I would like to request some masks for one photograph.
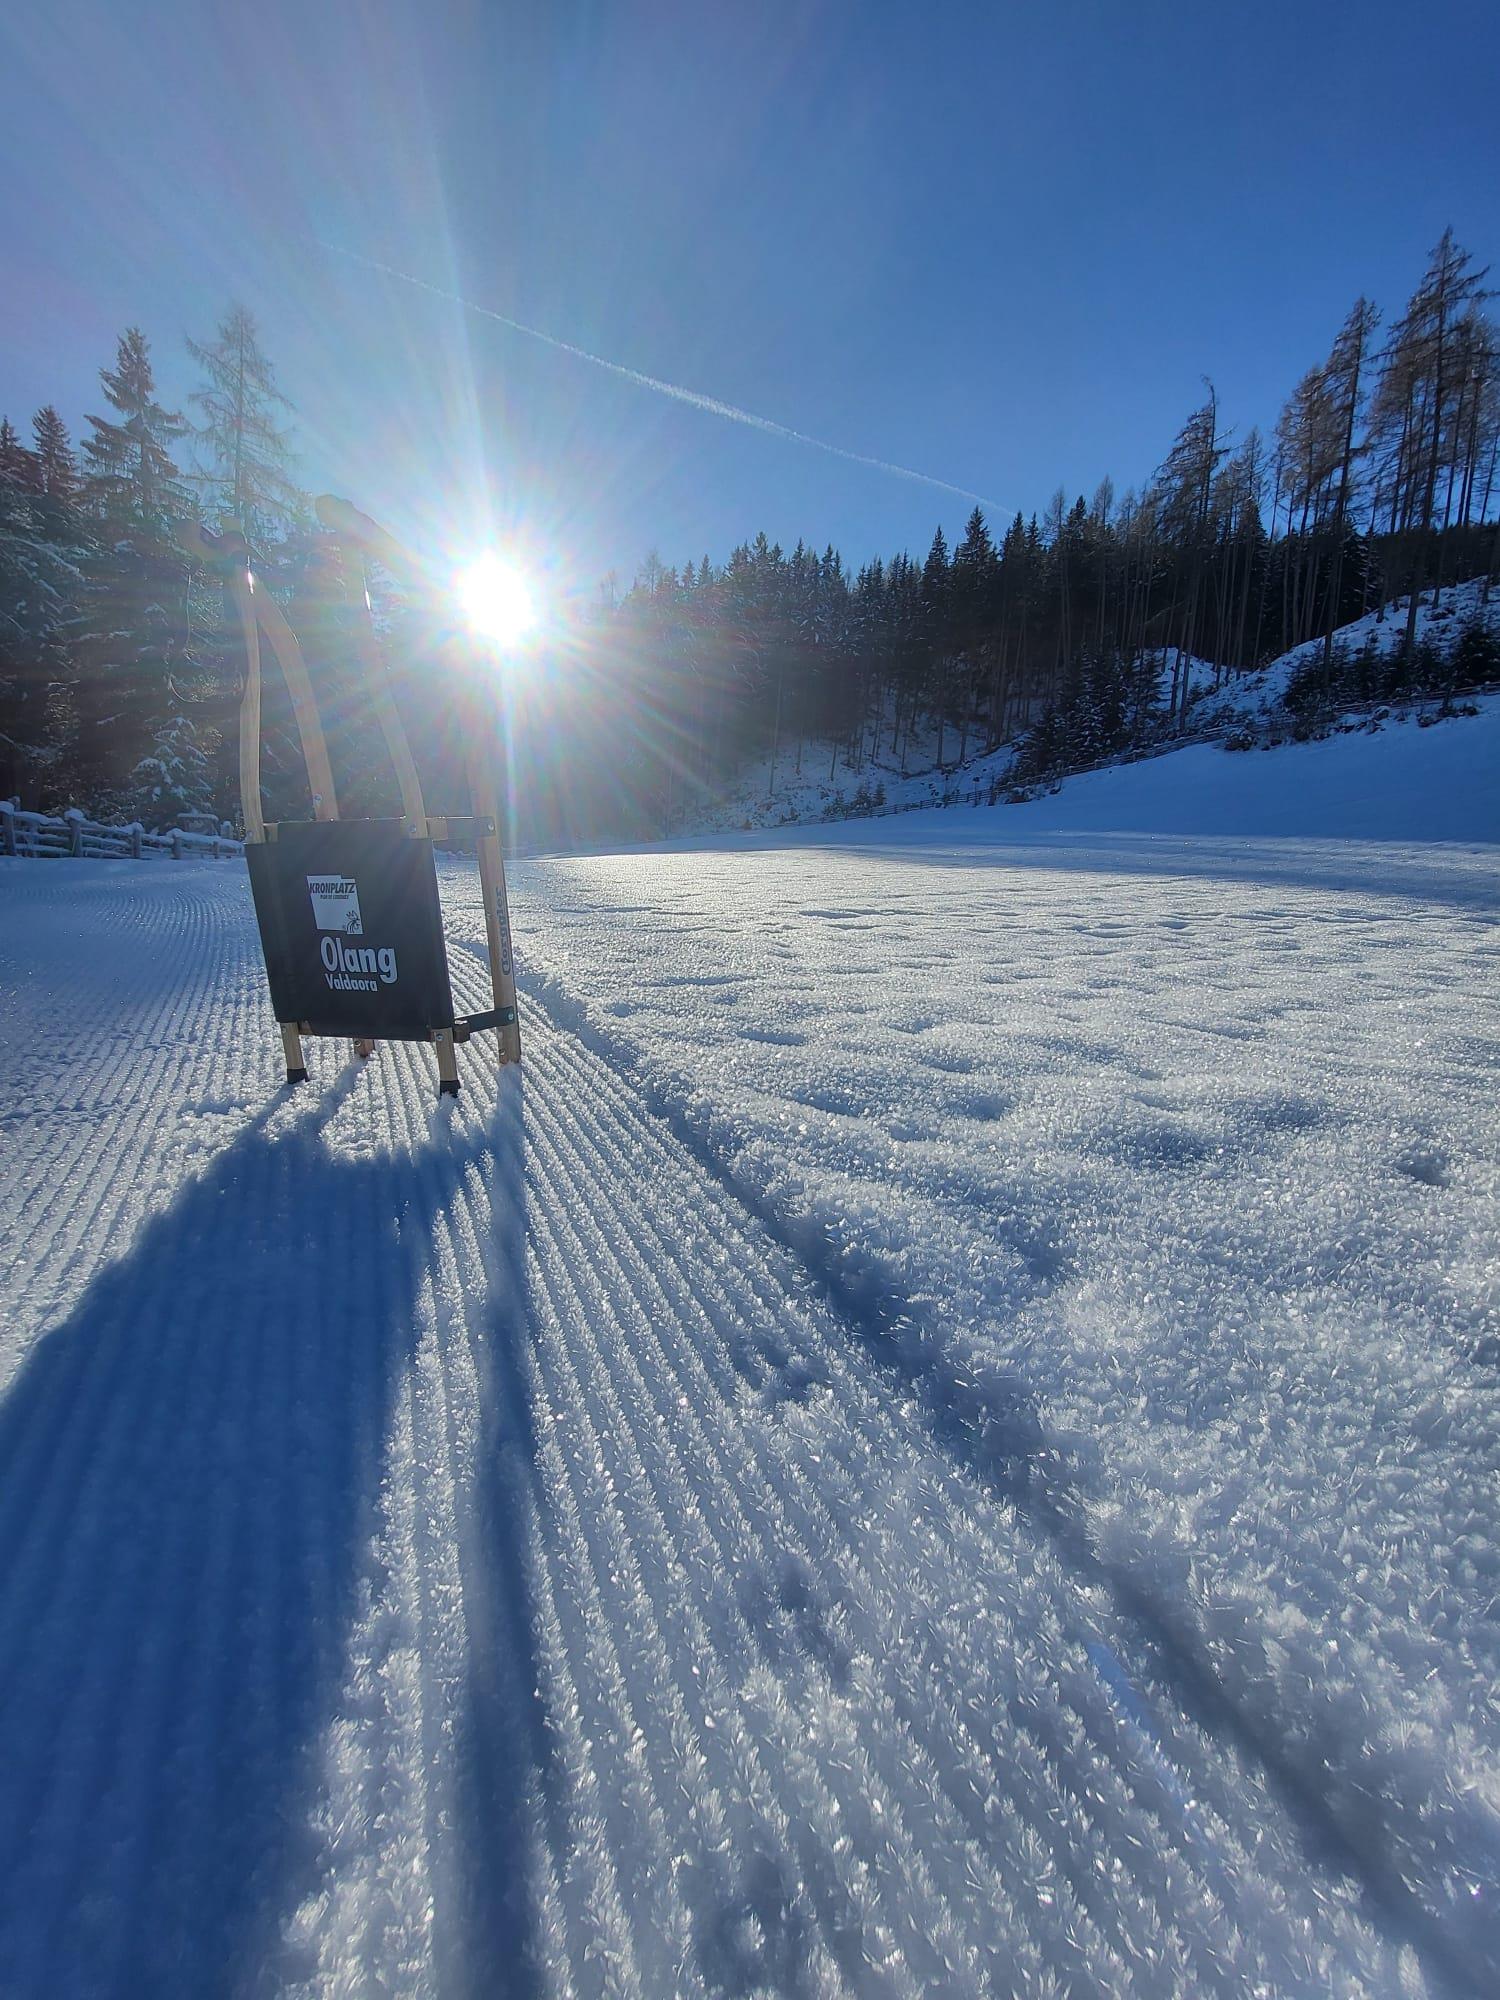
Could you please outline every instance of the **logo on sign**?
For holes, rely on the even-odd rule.
[[[354,878],[336,874],[306,876],[316,927],[321,931],[355,936],[364,935],[357,886]]]
[[[395,947],[359,947],[340,943],[336,937],[326,935],[321,941],[320,954],[328,986],[339,991],[376,992],[380,984],[394,984],[399,977]]]

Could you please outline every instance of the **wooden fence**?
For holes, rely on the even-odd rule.
[[[149,833],[138,823],[122,826],[91,822],[81,810],[71,807],[57,817],[21,810],[14,800],[0,800],[0,855],[30,858],[143,858],[159,856],[173,858],[238,856],[243,853],[243,842],[225,836],[173,829],[160,833]]]

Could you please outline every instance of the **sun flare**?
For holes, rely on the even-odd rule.
[[[535,605],[524,575],[516,566],[493,552],[485,552],[468,565],[457,578],[457,592],[468,623],[476,635],[499,645],[512,645],[528,636],[538,620]]]

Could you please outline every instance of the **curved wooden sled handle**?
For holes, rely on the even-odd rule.
[[[246,672],[239,717],[238,772],[243,825],[247,842],[262,843],[266,836],[260,789],[261,669],[259,635],[247,549],[233,545],[226,537],[214,537],[198,523],[183,523],[178,530],[179,544],[190,557],[222,573],[237,613],[246,656]]]
[[[332,495],[321,495],[314,501],[315,512],[320,523],[343,540],[359,545],[394,573],[419,577],[423,575],[421,566],[410,551],[369,516],[347,501]]]
[[[261,699],[259,630],[264,632],[282,672],[291,699],[312,798],[315,820],[337,820],[337,797],[322,724],[304,660],[297,641],[270,591],[254,589],[249,548],[242,531],[229,524],[218,535],[191,521],[180,526],[177,539],[187,554],[226,575],[239,614],[247,652],[247,680],[241,711],[240,756],[241,807],[248,837],[264,839],[264,822],[260,797],[260,741]],[[260,830],[251,837],[252,821]]]
[[[279,664],[293,705],[316,820],[332,821],[338,818],[337,799],[322,723],[299,644],[270,592],[255,590],[248,543],[241,528],[228,522],[218,534],[190,521],[178,529],[178,541],[189,556],[224,575],[237,609],[246,651],[246,681],[241,705],[238,752],[242,818],[248,842],[264,842],[266,835],[260,785],[260,751],[262,706],[260,632],[264,630]],[[283,1021],[279,1025],[289,1085],[306,1080],[307,1072],[298,1024]],[[375,1044],[358,1040],[352,1045],[360,1056],[370,1055]]]
[[[426,817],[422,788],[406,730],[392,694],[387,669],[376,638],[360,551],[367,550],[398,574],[410,561],[392,538],[347,503],[322,495],[314,505],[320,522],[337,535],[347,603],[352,615],[355,647],[398,782],[408,834],[420,837],[426,834]]]
[[[297,723],[316,820],[338,820],[337,797],[321,720],[300,645],[270,591],[255,589],[248,544],[241,529],[229,523],[218,535],[194,522],[180,528],[178,539],[186,554],[224,576],[236,607],[246,651],[246,680],[240,715],[239,770],[242,814],[248,842],[264,842],[266,831],[260,792],[260,748],[262,697],[260,636],[263,632],[283,673]],[[408,551],[369,517],[347,503],[325,495],[315,503],[319,521],[339,537],[347,593],[352,582],[359,594],[352,606],[355,644],[399,784],[407,830],[424,837],[428,830],[420,780],[377,644],[362,569],[350,560],[357,551],[372,555],[394,573],[422,578],[424,571]],[[521,1053],[512,944],[491,756],[486,755],[480,731],[466,732],[467,773],[473,814],[487,818],[494,830],[479,837],[477,846],[495,1009],[510,1018],[498,1027],[500,1062],[519,1061]],[[297,1024],[280,1023],[290,1082],[307,1076]],[[435,1036],[443,1088],[458,1086],[451,1029]],[[375,1044],[356,1041],[356,1053],[368,1055]]]
[[[472,813],[489,819],[496,831],[478,838],[477,847],[495,1009],[509,1012],[513,1019],[498,1030],[501,1062],[521,1061],[521,1048],[513,949],[502,853],[498,832],[500,821],[493,776],[493,756],[486,754],[482,731],[467,731],[466,767]],[[370,517],[347,501],[325,494],[314,502],[318,520],[344,542],[364,549],[393,573],[428,582],[425,570],[413,553]]]

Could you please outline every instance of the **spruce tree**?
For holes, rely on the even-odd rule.
[[[37,491],[65,507],[76,504],[79,492],[79,475],[77,461],[65,424],[54,406],[49,404],[37,411],[33,419],[34,451]]]
[[[36,490],[36,468],[32,455],[26,448],[8,417],[0,418],[0,480],[6,481],[14,490]]]
[[[968,519],[963,540],[955,550],[951,572],[952,633],[958,654],[958,691],[960,699],[960,741],[957,760],[962,763],[967,752],[968,734],[978,689],[982,683],[991,646],[999,564],[982,510],[976,505]]]
[[[938,725],[937,764],[942,766],[948,698],[947,676],[950,635],[951,577],[946,539],[940,525],[934,535],[921,575],[921,594],[923,618],[923,659],[927,706],[935,714]]]
[[[0,420],[0,795],[23,794],[31,804],[64,802],[53,796],[59,741],[58,704],[54,694],[64,675],[60,644],[71,607],[76,570],[48,532],[44,497],[38,492],[36,459],[22,445],[9,421]]]
[[[90,511],[106,528],[147,541],[162,538],[187,511],[187,495],[171,451],[189,429],[180,415],[166,410],[156,399],[154,375],[146,339],[138,328],[129,328],[119,341],[115,367],[99,371],[106,399],[117,414],[115,420],[91,414],[88,419],[93,434],[82,443],[88,471],[87,504]]]
[[[89,539],[82,515],[82,485],[76,456],[66,426],[55,407],[48,404],[34,414],[32,426],[34,439],[31,508],[40,528],[52,546],[76,574],[84,560]]]
[[[115,417],[89,416],[92,434],[82,444],[88,470],[83,489],[84,511],[93,524],[96,547],[85,569],[77,659],[79,804],[101,810],[144,810],[161,820],[180,808],[207,803],[195,781],[174,788],[177,775],[191,773],[192,759],[185,751],[184,710],[199,674],[189,647],[189,568],[173,537],[189,503],[172,450],[187,428],[182,419],[159,404],[146,339],[133,327],[120,340],[114,369],[101,369],[101,383]]]

